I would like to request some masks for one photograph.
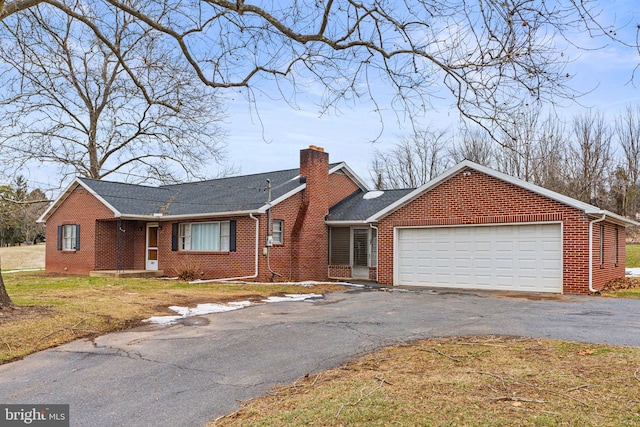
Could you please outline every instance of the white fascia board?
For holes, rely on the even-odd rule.
[[[304,183],[285,194],[275,199],[269,203],[260,207],[257,211],[258,214],[266,213],[269,209],[278,204],[286,200],[296,194],[300,192],[306,188],[306,183]],[[255,211],[252,213],[256,213]]]
[[[328,220],[330,221],[325,221],[325,224],[329,226],[349,226],[356,225],[354,226],[363,225],[368,225],[368,224],[365,220],[353,221],[336,221]]]
[[[77,187],[78,185],[81,186],[100,201],[105,206],[112,211],[115,217],[119,217],[121,216],[120,212],[116,209],[78,178],[76,177],[73,181],[58,197],[36,221],[39,223],[45,223],[50,216],[71,194]]]
[[[234,211],[211,213],[185,214],[183,215],[164,215],[160,216],[154,215],[122,215],[120,219],[127,220],[133,220],[156,221],[154,222],[163,221],[194,219],[212,218],[223,217],[244,216],[248,216],[251,214],[259,214],[258,210],[247,210],[245,211]]]
[[[390,205],[368,218],[366,222],[375,222],[413,200],[463,170],[469,168],[546,197],[582,211],[587,215],[596,215],[600,216],[605,213],[617,222],[623,225],[633,225],[638,224],[634,221],[613,213],[605,211],[597,207],[536,185],[470,161],[466,160],[457,164],[432,180],[419,187],[394,203]]]
[[[586,214],[594,218],[599,217],[606,216],[605,220],[609,222],[624,226],[636,226],[640,225],[640,222],[635,221],[633,220],[606,210],[601,210],[598,212],[589,212]]]
[[[368,192],[370,190],[366,183],[343,161],[329,170],[329,174],[335,173],[341,169],[345,169],[349,177],[364,191]]]

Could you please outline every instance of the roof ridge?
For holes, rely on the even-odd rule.
[[[144,184],[129,183],[125,182],[99,179],[80,176],[75,178],[84,182],[94,182],[112,184],[132,186],[149,188],[154,189],[163,188],[160,186],[155,186]]]

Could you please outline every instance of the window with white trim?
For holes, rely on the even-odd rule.
[[[230,250],[230,221],[222,221],[220,222],[211,222],[181,223],[179,226],[179,232],[178,239],[179,244],[178,249],[182,251],[226,252]]]
[[[71,225],[62,225],[62,250],[76,250],[77,234],[77,227],[76,223]]]
[[[284,221],[282,220],[274,220],[272,224],[272,228],[273,244],[283,244],[284,240],[284,233],[283,235],[284,227]]]

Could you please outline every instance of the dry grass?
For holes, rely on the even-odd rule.
[[[40,273],[4,274],[7,291],[19,309],[0,310],[0,364],[34,352],[65,343],[78,338],[94,336],[138,325],[141,320],[155,315],[176,314],[167,308],[171,305],[194,306],[199,303],[209,303],[245,300],[260,300],[269,296],[287,293],[324,293],[345,289],[341,286],[331,285],[317,285],[310,287],[276,284],[229,284],[213,283],[193,285],[178,281],[130,279],[116,279],[85,277],[50,277]]]
[[[430,339],[404,346],[387,348],[359,358],[342,367],[308,376],[291,385],[277,388],[269,395],[249,402],[238,412],[215,421],[210,426],[280,425],[355,426],[421,425],[436,426],[494,426],[515,425],[538,426],[607,426],[638,425],[640,421],[640,349],[555,341],[493,336]]]
[[[1,266],[3,271],[18,269],[44,269],[45,265],[45,244],[39,244],[37,245],[28,245],[9,247],[0,247],[0,254]]]
[[[626,247],[626,266],[631,268],[636,267],[640,267],[640,244],[627,244]]]

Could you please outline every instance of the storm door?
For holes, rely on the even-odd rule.
[[[352,276],[355,278],[369,278],[368,259],[368,253],[369,243],[368,245],[369,231],[368,227],[364,229],[356,228],[353,231],[353,241],[352,252],[353,256],[352,271]]]
[[[152,224],[147,224],[146,255],[146,270],[158,270],[158,223]]]

